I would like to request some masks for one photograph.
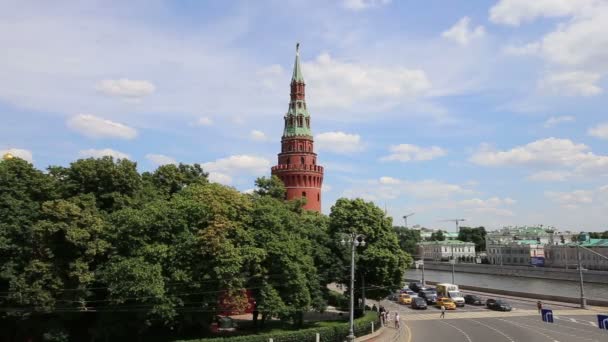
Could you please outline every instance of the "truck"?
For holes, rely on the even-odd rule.
[[[450,298],[455,302],[457,306],[461,307],[465,305],[465,301],[463,295],[459,291],[458,285],[446,283],[441,283],[436,285],[437,295],[439,297],[446,297]]]

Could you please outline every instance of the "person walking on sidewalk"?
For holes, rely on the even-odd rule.
[[[395,328],[398,329],[399,329],[400,325],[400,316],[398,312],[395,312],[394,318],[395,320]]]
[[[446,309],[444,305],[441,305],[441,311],[440,318],[444,318],[445,316],[445,311]]]
[[[542,303],[539,299],[539,301],[537,301],[537,305],[538,313],[541,313],[542,311]]]

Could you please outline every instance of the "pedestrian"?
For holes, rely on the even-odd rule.
[[[372,311],[377,312],[378,310],[378,309],[375,304],[373,304],[372,309]]]
[[[440,318],[444,318],[445,316],[445,310],[446,310],[444,305],[441,305],[441,313]]]
[[[380,306],[379,313],[381,326],[384,327],[385,321],[385,308],[382,306]]]
[[[542,311],[542,303],[539,299],[537,302],[537,305],[538,313],[541,313]]]
[[[398,329],[399,329],[400,325],[400,317],[398,312],[395,312],[394,318],[395,320],[395,328]]]

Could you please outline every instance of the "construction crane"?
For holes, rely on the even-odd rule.
[[[456,233],[459,233],[459,222],[462,222],[467,220],[465,219],[445,219],[447,220],[442,220],[440,221],[447,222],[445,221],[455,222],[456,226]]]
[[[404,215],[403,218],[405,222],[405,228],[409,227],[408,226],[407,223],[407,218],[415,214],[416,213],[409,213],[411,214]]]

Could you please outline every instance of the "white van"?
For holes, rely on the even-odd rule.
[[[461,307],[465,305],[464,297],[459,291],[458,285],[451,284],[447,283],[436,284],[437,291],[437,295],[450,298],[455,302],[457,306]]]

